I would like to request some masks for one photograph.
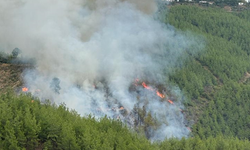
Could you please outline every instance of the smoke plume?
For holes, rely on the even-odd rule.
[[[35,69],[24,71],[23,76],[26,85],[33,95],[42,99],[49,99],[58,104],[64,103],[70,108],[74,109],[83,115],[92,114],[98,118],[106,115],[112,118],[119,118],[130,126],[134,126],[136,116],[133,113],[135,106],[146,109],[147,113],[151,113],[158,121],[158,125],[157,129],[148,129],[149,138],[153,140],[162,140],[167,137],[183,137],[188,136],[189,132],[185,126],[183,116],[179,109],[183,107],[181,103],[183,97],[178,88],[174,87],[168,86],[167,77],[170,72],[178,65],[182,63],[180,59],[186,51],[196,44],[195,38],[181,34],[173,29],[173,27],[163,24],[156,20],[154,16],[157,15],[157,3],[153,0],[41,0],[0,0],[0,50],[10,53],[16,46],[22,51],[20,58],[31,58],[35,60]],[[149,90],[140,85],[144,81],[154,90]],[[161,98],[156,95],[157,90],[164,94],[166,98]],[[174,105],[166,101],[171,98],[171,92],[174,97]],[[123,107],[126,111],[126,115],[122,114],[118,108]],[[139,79],[138,86],[132,87],[136,79]],[[165,88],[158,89],[160,85]]]

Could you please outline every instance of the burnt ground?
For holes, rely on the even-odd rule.
[[[29,65],[17,64],[12,64],[0,63],[0,93],[4,93],[5,92],[9,89],[14,89],[18,87],[22,86],[23,82],[21,75],[22,73],[25,69],[30,67]]]

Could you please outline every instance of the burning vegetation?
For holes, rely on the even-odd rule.
[[[184,118],[179,108],[182,108],[182,93],[178,88],[165,86],[167,84],[163,78],[167,77],[174,67],[182,65],[181,59],[192,48],[192,53],[197,42],[188,34],[183,34],[175,30],[170,26],[165,26],[153,16],[157,14],[162,14],[156,8],[161,2],[152,0],[145,2],[139,1],[125,0],[87,1],[83,1],[81,4],[66,0],[62,0],[53,6],[47,1],[39,0],[39,5],[32,1],[28,1],[22,5],[13,8],[11,3],[6,4],[6,14],[11,14],[5,22],[8,26],[3,31],[10,34],[2,47],[18,47],[22,51],[21,56],[17,55],[18,49],[14,51],[13,56],[18,57],[26,58],[34,60],[35,68],[25,70],[23,74],[24,83],[29,89],[23,92],[30,92],[33,96],[43,100],[49,99],[56,104],[64,103],[71,109],[76,110],[79,114],[84,115],[93,114],[96,118],[100,118],[106,115],[111,118],[118,119],[139,131],[143,130],[148,138],[155,140],[162,140],[168,137],[187,137],[189,133],[184,124]],[[43,13],[44,8],[48,3],[48,13]],[[38,17],[30,19],[29,15],[35,13]],[[14,28],[18,28],[20,32],[12,32]],[[36,30],[33,32],[35,22]],[[27,41],[31,41],[27,46]],[[52,22],[47,24],[48,20]],[[43,89],[38,92],[37,89]]]
[[[183,111],[178,105],[174,106],[174,99],[176,102],[177,97],[169,91],[162,85],[154,85],[142,80],[136,79],[129,88],[129,91],[132,96],[135,97],[135,103],[133,108],[128,108],[123,105],[119,99],[115,98],[111,92],[109,87],[107,81],[103,80],[100,82],[94,82],[90,87],[95,91],[104,91],[105,103],[108,105],[99,105],[98,100],[93,98],[91,106],[97,116],[104,116],[108,113],[111,118],[120,120],[126,124],[130,127],[135,129],[138,132],[143,132],[147,138],[155,137],[155,132],[162,126],[168,126],[170,121],[167,119],[177,115],[175,114],[182,114]],[[163,106],[161,111],[164,112],[160,116],[156,116],[156,113],[158,113],[158,110],[152,110],[151,101],[158,101],[156,102]],[[43,92],[39,89],[33,89],[29,90],[28,87],[23,87],[21,91],[25,93],[30,92],[34,95],[38,95],[39,97],[40,92]],[[54,87],[60,87],[59,83],[60,83],[58,78],[53,78],[52,82],[53,81],[57,81]],[[50,90],[59,95],[61,94],[54,88],[51,88],[50,84]],[[177,117],[178,122],[183,120]],[[172,112],[169,111],[164,111],[167,109],[171,109]],[[83,90],[79,84],[77,87]],[[174,113],[174,115],[170,117],[171,113]]]
[[[28,88],[27,87],[23,87],[22,90],[24,92],[28,92]]]

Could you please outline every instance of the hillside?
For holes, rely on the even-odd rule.
[[[198,135],[203,138],[220,134],[237,136],[242,139],[249,138],[250,131],[248,127],[249,121],[249,87],[247,73],[250,69],[249,56],[249,38],[250,34],[248,31],[250,24],[248,19],[244,17],[247,12],[244,11],[236,14],[232,13],[229,13],[219,9],[209,8],[205,9],[193,6],[177,6],[170,9],[167,19],[170,24],[182,30],[188,30],[200,34],[206,38],[206,47],[204,52],[199,54],[195,57],[191,57],[184,67],[172,75],[171,80],[180,86],[190,98],[190,102],[186,103],[190,111],[190,116],[194,118],[198,116],[198,120],[194,119],[195,123],[193,127],[193,134]]]
[[[175,68],[166,78],[174,85],[179,86],[185,97],[184,103],[185,107],[183,113],[192,131],[188,138],[177,139],[171,138],[160,142],[156,141],[152,143],[145,138],[143,132],[144,128],[139,128],[138,134],[127,128],[118,120],[114,120],[104,117],[98,121],[91,117],[82,117],[75,111],[69,110],[65,104],[58,106],[52,104],[48,101],[42,103],[28,93],[17,96],[14,92],[7,92],[9,88],[15,90],[23,86],[22,73],[29,65],[5,63],[0,63],[0,93],[5,93],[0,96],[0,149],[53,149],[166,149],[216,149],[220,150],[227,149],[249,149],[250,145],[250,101],[249,103],[250,96],[250,43],[250,17],[249,19],[250,10],[235,13],[216,8],[207,8],[192,6],[174,5],[169,9],[167,15],[163,17],[164,23],[169,24],[174,27],[181,33],[198,37],[204,41],[204,49],[198,52],[192,53],[192,47],[184,54],[186,58],[184,63]],[[155,126],[152,120],[148,120],[150,126]],[[141,109],[139,113],[144,113]]]
[[[21,150],[25,149],[30,150],[47,150],[45,149],[54,150],[90,150],[94,149],[99,150],[107,149],[122,150],[157,150],[176,149],[185,150],[189,149],[196,150],[208,150],[212,149],[221,150],[235,149],[240,150],[250,148],[250,142],[247,140],[240,140],[237,138],[218,136],[215,138],[210,137],[206,139],[200,139],[199,137],[187,138],[189,139],[182,138],[181,140],[173,138],[160,142],[156,142],[152,143],[145,138],[134,133],[126,127],[118,120],[112,120],[105,117],[101,119],[97,120],[90,116],[86,117],[80,117],[75,111],[71,111],[63,105],[57,106],[53,105],[48,101],[42,104],[39,100],[33,98],[29,95],[24,95],[16,96],[13,92],[9,92],[0,96],[0,150]]]
[[[1,73],[0,80],[0,93],[6,92],[6,91],[8,88],[13,89],[15,89],[23,85],[22,77],[21,75],[23,71],[27,68],[29,67],[26,65],[8,64],[6,63],[0,63],[0,75]]]

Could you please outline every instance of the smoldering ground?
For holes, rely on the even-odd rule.
[[[180,107],[183,107],[181,103],[182,98],[176,98],[175,105],[171,105],[166,101],[168,97],[166,91],[162,91],[166,96],[163,102],[155,93],[140,86],[136,88],[137,92],[129,91],[130,86],[134,83],[135,79],[145,80],[155,89],[158,84],[168,85],[166,79],[169,73],[178,65],[182,63],[181,59],[185,51],[194,52],[190,47],[200,47],[200,42],[194,37],[181,34],[172,27],[161,23],[153,17],[157,14],[157,3],[153,0],[53,0],[8,0],[10,1],[0,0],[0,47],[1,51],[9,52],[17,46],[22,52],[22,58],[31,58],[35,60],[35,69],[26,71],[22,74],[26,84],[30,89],[32,94],[42,99],[50,99],[57,104],[64,103],[70,108],[77,110],[81,115],[92,114],[98,117],[105,115],[110,117],[119,116],[133,127],[134,119],[120,114],[120,111],[116,109],[110,110],[122,106],[127,110],[128,114],[132,112],[135,105],[139,103],[141,108],[145,105],[147,112],[151,112],[160,123],[158,129],[150,131],[150,138],[154,140],[162,140],[166,137],[181,137],[186,136],[190,133],[185,127],[183,115],[178,111]],[[178,89],[174,91],[181,97],[181,93]],[[173,87],[167,90],[173,90]]]

